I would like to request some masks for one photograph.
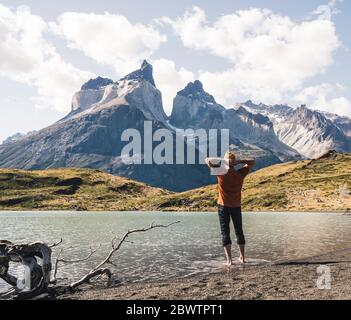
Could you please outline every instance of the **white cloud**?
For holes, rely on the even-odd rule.
[[[341,95],[346,90],[341,84],[337,84],[321,83],[323,84],[308,87],[304,89],[295,96],[295,100],[301,103],[306,104],[311,108],[329,112],[347,116],[351,117],[351,102],[346,98]]]
[[[24,6],[19,7],[14,11],[0,4],[0,76],[6,77],[33,86],[37,89],[38,95],[32,99],[38,108],[52,108],[64,112],[69,111],[73,91],[79,88],[81,84],[94,74],[82,71],[65,62],[57,52],[54,46],[44,39],[44,34],[47,30],[47,24],[41,17],[31,14],[30,9]]]
[[[65,12],[54,22],[49,24],[53,31],[67,40],[69,47],[80,50],[87,56],[101,64],[113,66],[118,74],[124,74],[139,67],[142,60],[148,58],[158,49],[162,42],[166,41],[166,36],[162,34],[152,26],[139,23],[133,25],[125,16],[107,13],[102,14],[69,12]]]
[[[183,68],[177,69],[174,62],[170,60],[166,59],[161,59],[153,61],[154,71],[154,76],[156,84],[162,93],[163,105],[166,113],[169,114],[171,113],[173,104],[173,99],[178,91],[180,91],[184,86],[190,82],[195,80],[195,75],[190,71]]]
[[[280,103],[285,102],[295,95],[295,100],[325,108],[334,106],[344,114],[349,114],[349,101],[340,94],[334,95],[322,86],[314,90],[310,88],[302,89],[306,81],[325,71],[333,62],[333,54],[340,45],[334,24],[320,6],[306,21],[297,22],[286,16],[276,14],[269,10],[252,8],[221,16],[210,22],[201,8],[195,7],[176,20],[164,17],[156,21],[171,25],[186,47],[203,51],[222,58],[230,63],[231,67],[222,72],[196,71],[196,74],[186,69],[177,67],[173,61],[165,59],[153,60],[155,80],[163,95],[164,106],[167,113],[171,112],[173,97],[188,83],[198,77],[221,104],[230,105],[243,98],[268,103]],[[19,7],[14,11],[0,4],[0,75],[34,86],[39,94],[32,99],[38,108],[51,107],[63,111],[69,110],[72,93],[79,88],[81,84],[94,75],[76,68],[61,57],[54,46],[45,38],[46,34],[52,32],[67,40],[69,46],[80,51],[100,64],[112,66],[119,75],[123,75],[139,67],[142,60],[151,57],[167,39],[159,29],[150,25],[138,23],[133,24],[125,16],[106,13],[102,14],[69,12],[63,13],[55,22],[47,23],[40,17],[31,13],[27,7]],[[332,14],[336,13],[336,4],[341,0],[331,0],[327,6]]]
[[[55,54],[48,61],[44,61],[35,69],[35,85],[37,86],[39,95],[33,98],[36,107],[40,109],[47,108],[48,103],[56,109],[63,112],[67,112],[71,110],[71,101],[73,93],[78,90],[84,82],[91,78],[95,77],[95,75],[89,72],[83,72],[77,69],[70,64],[65,62],[59,55]]]
[[[325,71],[333,62],[333,54],[340,45],[333,22],[328,20],[318,19],[295,22],[289,17],[276,14],[269,10],[253,8],[246,10],[240,10],[228,15],[224,15],[211,22],[207,20],[205,12],[200,7],[194,7],[191,11],[187,11],[184,16],[175,20],[166,17],[161,20],[165,23],[170,24],[185,46],[197,50],[201,50],[223,58],[231,63],[232,67],[223,72],[217,72],[199,71],[199,77],[220,102],[226,104],[234,103],[237,98],[243,96],[268,103],[282,102],[285,96],[301,88],[305,81]]]
[[[318,19],[331,20],[333,15],[335,15],[339,13],[339,10],[336,8],[337,4],[343,2],[343,0],[331,0],[325,5],[321,5],[317,7],[317,9],[312,12],[312,17],[317,15]]]

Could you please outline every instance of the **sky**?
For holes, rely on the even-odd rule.
[[[70,111],[72,95],[88,80],[97,76],[102,76],[117,80],[140,66],[144,58],[153,65],[156,85],[162,93],[163,102],[166,113],[170,114],[174,97],[186,84],[197,79],[203,82],[205,90],[214,96],[217,102],[229,108],[236,103],[250,99],[257,103],[274,104],[288,104],[294,107],[304,104],[311,108],[340,114],[351,117],[351,39],[349,31],[351,26],[351,0],[218,0],[214,1],[110,0],[59,0],[54,5],[49,0],[0,0],[0,142],[12,134],[40,129],[60,119]]]

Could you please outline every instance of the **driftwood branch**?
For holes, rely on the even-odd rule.
[[[6,240],[0,240],[0,278],[13,287],[7,292],[0,295],[0,299],[15,298],[27,299],[36,297],[49,293],[49,284],[57,284],[57,275],[59,264],[72,264],[84,262],[91,258],[101,247],[94,249],[90,248],[89,254],[82,258],[70,260],[62,258],[63,249],[61,249],[56,258],[53,273],[53,280],[51,281],[52,266],[51,263],[52,249],[60,245],[63,241],[61,237],[60,241],[50,245],[41,242],[37,242],[28,244],[20,244],[16,245]],[[75,289],[84,284],[89,284],[91,279],[104,275],[108,277],[108,284],[111,283],[112,274],[111,270],[106,267],[107,264],[116,266],[113,260],[114,255],[122,246],[125,242],[130,242],[127,238],[134,233],[146,232],[156,228],[167,228],[181,221],[177,221],[165,225],[153,223],[149,226],[143,228],[128,230],[119,240],[115,235],[111,241],[111,248],[106,257],[79,280],[72,283],[67,287],[63,288],[70,290]],[[23,265],[25,269],[25,279],[18,279],[8,272],[10,263],[18,263]]]
[[[14,288],[14,293],[19,298],[23,298],[32,297],[47,291],[50,282],[51,266],[51,248],[47,245],[45,243],[37,242],[29,244],[21,244],[17,245],[5,240],[0,240],[0,278],[2,279]],[[15,263],[19,263],[23,265],[25,269],[25,278],[20,281],[9,273],[9,265],[11,262]]]
[[[57,278],[58,266],[60,263],[69,264],[73,264],[83,262],[88,260],[100,249],[101,245],[97,248],[93,250],[90,246],[90,251],[88,255],[82,258],[73,260],[69,260],[61,258],[62,252],[63,254],[63,249],[61,249],[57,256],[55,260],[55,263],[53,275],[53,279],[51,282],[51,283],[55,283],[57,282]]]
[[[62,237],[59,241],[49,246],[51,248],[53,248],[59,245],[63,242],[63,241]]]
[[[123,243],[127,241],[128,236],[134,233],[145,232],[157,228],[167,228],[171,226],[180,222],[181,221],[177,221],[166,225],[152,223],[150,226],[138,229],[128,230],[119,241],[117,245],[116,242],[117,238],[115,236],[111,241],[111,249],[104,260],[97,265],[79,280],[75,282],[71,283],[70,288],[74,289],[82,285],[82,284],[89,283],[91,279],[98,275],[102,275],[103,274],[107,275],[108,279],[108,284],[110,284],[112,273],[109,269],[103,268],[104,265],[109,264],[115,265],[111,260],[116,252],[120,249]]]

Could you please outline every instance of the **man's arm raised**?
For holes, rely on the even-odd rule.
[[[247,165],[248,165],[249,169],[252,169],[253,168],[255,164],[255,160],[251,159],[249,160],[244,160]]]
[[[249,160],[238,160],[237,163],[245,164],[245,166],[247,166],[250,171],[254,166],[255,164],[255,160],[251,159]]]

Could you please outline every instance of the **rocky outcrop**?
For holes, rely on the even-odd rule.
[[[32,131],[25,133],[21,133],[19,132],[6,138],[2,143],[5,144],[11,143],[19,140],[30,135],[34,134],[37,131]]]
[[[297,159],[300,157],[298,153],[278,139],[273,129],[273,125],[269,118],[260,114],[252,113],[241,107],[237,109],[226,109],[215,101],[214,97],[205,91],[201,82],[197,80],[188,84],[184,89],[178,92],[174,100],[172,113],[170,119],[170,124],[175,127],[182,128],[191,128],[196,129],[200,128],[209,129],[229,129],[230,133],[230,142],[238,147],[238,149],[244,150],[245,146],[254,146],[262,149],[263,154],[265,151],[267,155],[273,155],[283,161]],[[274,163],[273,157],[271,162]]]
[[[144,80],[148,82],[155,87],[156,87],[155,82],[153,76],[153,68],[151,64],[150,64],[145,60],[144,60],[141,66],[141,68],[127,75],[123,78],[120,80]]]
[[[108,108],[114,105],[126,104],[134,106],[143,112],[146,118],[150,120],[156,120],[161,122],[165,122],[167,117],[163,110],[161,92],[155,86],[152,74],[152,67],[148,62],[144,61],[140,69],[133,72],[127,75],[118,81],[114,82],[110,79],[98,78],[91,80],[84,84],[79,92],[75,93],[72,100],[72,112],[63,119],[65,120],[86,114],[92,113],[104,108]]]
[[[295,109],[286,105],[280,105],[268,106],[263,104],[255,105],[250,101],[243,104],[243,107],[252,112],[262,114],[268,117],[272,122],[276,133],[279,139],[283,142],[296,150],[305,157],[310,158],[315,158],[325,153],[329,150],[334,149],[339,152],[351,152],[351,140],[339,127],[335,122],[327,117],[321,112],[309,109],[304,105]]]
[[[213,96],[204,91],[202,83],[197,80],[188,84],[183,90],[179,91],[174,99],[172,113],[170,117],[170,124],[176,127],[183,128],[216,128],[218,121],[221,121],[222,117],[222,113],[225,109],[222,105],[217,104]]]
[[[347,136],[351,138],[351,118],[344,116],[340,116],[336,114],[325,112],[321,111],[321,112],[326,118],[330,120]]]
[[[97,90],[108,85],[113,83],[113,80],[112,80],[108,78],[104,78],[99,76],[100,77],[94,78],[96,79],[91,79],[84,84],[82,85],[81,90]]]

